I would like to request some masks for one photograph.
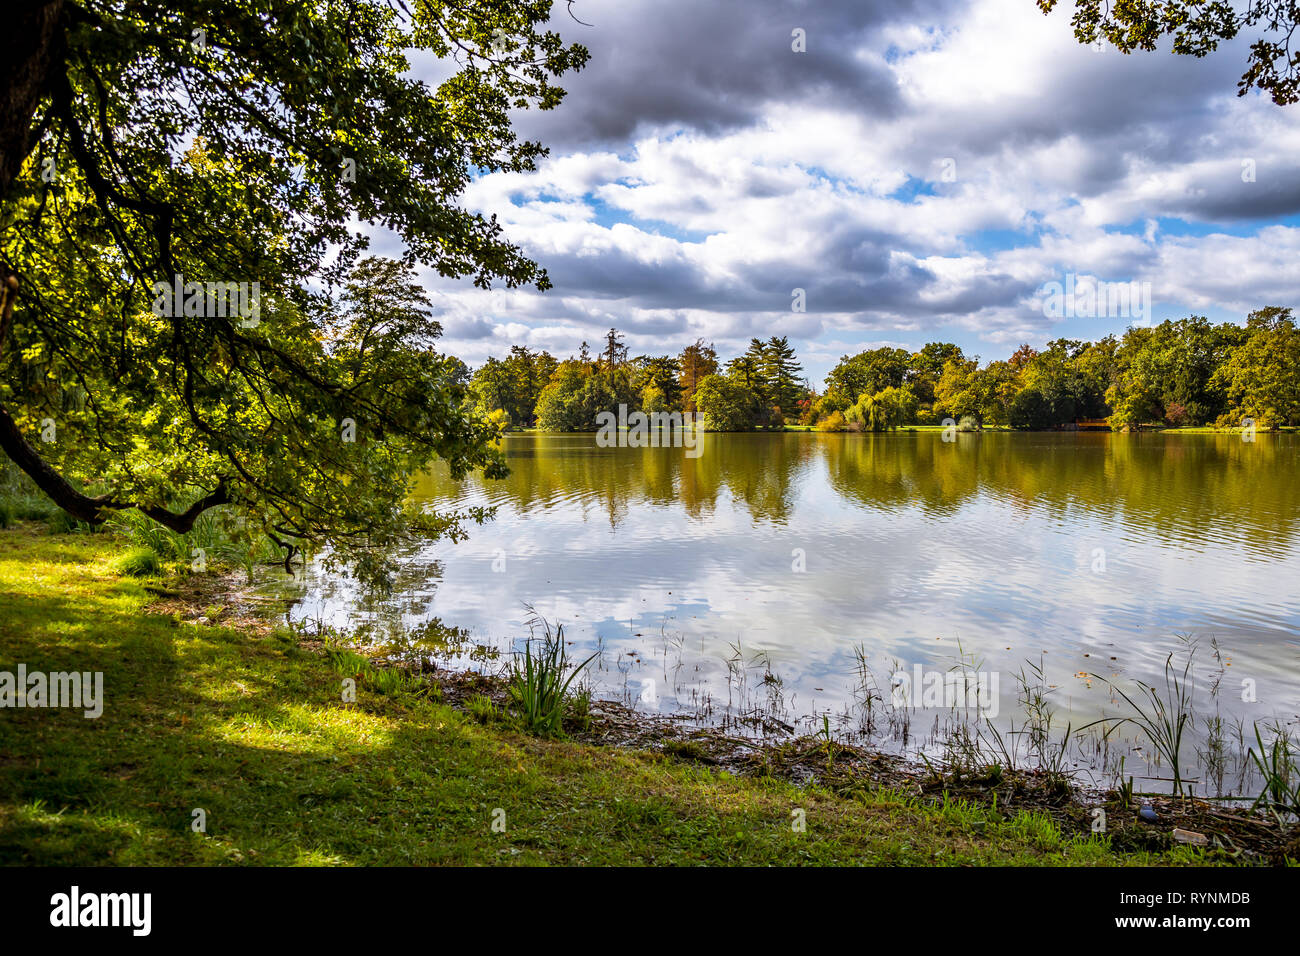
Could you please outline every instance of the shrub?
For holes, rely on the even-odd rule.
[[[145,577],[159,574],[162,569],[162,563],[158,554],[151,548],[140,546],[136,546],[127,550],[114,561],[112,566],[115,573],[134,577]]]
[[[1271,431],[1281,423],[1280,419],[1267,410],[1252,415],[1249,410],[1238,409],[1219,416],[1215,423],[1215,427],[1223,429],[1238,429],[1244,427],[1242,422],[1248,419],[1253,419],[1257,431]]]
[[[846,414],[847,421],[873,431],[885,431],[915,421],[918,405],[914,393],[907,387],[898,388],[890,386],[869,396],[864,392]]]
[[[841,432],[846,430],[846,424],[844,416],[841,412],[835,411],[820,421],[814,426],[816,431],[823,432]]]

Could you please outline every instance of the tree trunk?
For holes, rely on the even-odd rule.
[[[0,109],[0,199],[7,197],[11,185],[33,145],[30,141],[32,121],[42,96],[49,90],[48,78],[51,67],[61,69],[61,24],[64,0],[8,0],[4,29],[0,29]]]

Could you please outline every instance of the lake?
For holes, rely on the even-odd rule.
[[[1106,681],[1133,695],[1138,680],[1163,688],[1169,654],[1180,676],[1193,647],[1196,715],[1183,760],[1208,752],[1195,792],[1232,792],[1249,783],[1244,747],[1253,743],[1252,722],[1278,718],[1294,727],[1300,707],[1300,557],[1298,545],[1300,439],[1291,434],[1261,434],[1251,443],[1229,434],[963,433],[947,443],[938,431],[883,434],[731,434],[702,436],[697,459],[678,448],[600,448],[592,435],[510,435],[503,443],[513,473],[502,482],[424,475],[415,494],[440,509],[494,504],[497,516],[458,544],[437,541],[403,556],[403,571],[392,598],[373,602],[315,563],[300,578],[290,616],[379,635],[423,633],[441,662],[496,670],[527,631],[533,612],[561,625],[575,657],[602,651],[587,675],[595,693],[649,710],[780,733],[780,725],[859,736],[906,750],[938,750],[954,725],[970,716],[971,700],[922,700],[919,689],[927,674],[989,674],[983,712],[1004,729],[1024,719],[1019,673],[1040,681],[1055,712],[1053,731],[1130,711]],[[1164,772],[1131,724],[1103,744],[1094,735],[1071,761],[1103,781],[1119,764],[1158,790]],[[884,715],[903,706],[911,717],[905,724]]]

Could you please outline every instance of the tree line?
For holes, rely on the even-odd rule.
[[[714,346],[700,339],[676,354],[629,356],[621,334],[611,328],[600,351],[594,355],[585,341],[577,355],[560,361],[549,353],[515,345],[504,359],[492,357],[467,377],[476,409],[500,426],[572,431],[595,430],[597,414],[623,404],[649,412],[695,412],[706,431],[747,431],[803,425],[826,431],[891,429],[906,425],[960,423],[965,427],[1004,426],[1022,429],[1049,429],[1105,419],[1113,428],[1164,426],[1236,426],[1251,418],[1259,429],[1300,423],[1300,338],[1290,309],[1270,306],[1251,313],[1243,325],[1192,316],[1106,336],[1094,342],[1059,338],[1039,350],[1023,344],[1007,359],[982,362],[953,343],[933,342],[914,352],[892,346],[869,349],[842,358],[828,374],[822,392],[810,387],[788,337],[753,338],[744,353],[721,364]]]
[[[721,366],[714,346],[699,339],[676,354],[630,356],[617,329],[609,329],[600,352],[593,354],[585,341],[577,354],[561,362],[549,353],[515,345],[504,359],[490,358],[470,377],[469,386],[479,411],[500,425],[559,431],[593,430],[600,411],[616,411],[620,404],[647,412],[682,412],[698,414],[708,430],[746,430],[781,426],[803,415],[811,392],[787,337],[754,338],[746,352]]]

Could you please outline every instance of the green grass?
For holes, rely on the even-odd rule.
[[[111,565],[112,571],[117,574],[135,577],[148,577],[160,574],[162,570],[162,563],[160,557],[153,549],[146,546],[132,546],[114,559]]]
[[[0,864],[110,864],[1132,864],[1204,862],[1202,851],[1186,848],[1121,854],[1103,838],[1064,834],[1049,817],[945,801],[934,803],[865,785],[840,795],[763,778],[739,778],[684,759],[528,736],[480,706],[473,717],[441,704],[435,694],[377,685],[376,669],[359,655],[306,649],[286,630],[261,635],[146,613],[149,596],[140,581],[111,572],[118,546],[109,535],[51,535],[42,527],[21,524],[0,533],[0,668],[103,671],[105,711],[97,721],[68,710],[0,709]],[[343,680],[355,679],[356,702],[343,701]],[[197,808],[206,812],[206,833],[192,829]],[[505,832],[492,828],[496,810],[504,810]],[[806,831],[791,826],[802,809]]]

